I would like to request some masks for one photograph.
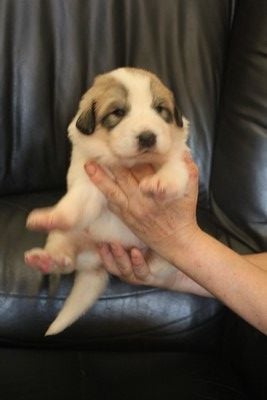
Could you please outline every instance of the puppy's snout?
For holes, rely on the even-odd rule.
[[[138,135],[138,139],[139,147],[143,149],[145,148],[149,148],[153,147],[156,143],[156,135],[151,131],[143,131]]]

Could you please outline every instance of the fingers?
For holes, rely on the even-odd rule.
[[[135,248],[131,249],[130,256],[127,252],[121,245],[116,243],[111,243],[111,251],[115,261],[118,269],[120,273],[121,278],[126,280],[131,283],[146,283],[148,277],[150,273],[149,268],[144,258],[142,253],[139,249]]]
[[[105,244],[98,245],[98,251],[104,265],[107,271],[113,275],[120,277],[120,272],[118,268],[117,264],[114,257],[108,244],[104,243]]]
[[[114,181],[100,166],[93,162],[90,162],[85,165],[85,169],[91,180],[102,192],[110,203],[120,208],[127,207],[127,202],[128,204],[127,198],[121,188]]]
[[[133,271],[130,258],[128,254],[121,244],[113,243],[109,246],[111,246],[111,251],[114,258],[117,266],[120,273],[123,278],[129,278],[132,274],[133,276]]]
[[[144,177],[147,176],[152,175],[155,173],[155,169],[149,164],[139,164],[141,165],[137,165],[130,169],[125,168],[121,167],[111,167],[111,170],[114,175],[116,179],[116,182],[123,188],[128,188],[127,192],[128,194],[130,190],[133,192],[138,188],[140,180]]]
[[[146,262],[142,253],[139,249],[135,248],[133,248],[130,253],[132,265],[133,267],[133,271],[136,278],[147,283],[148,279],[150,275],[150,272],[148,264]]]
[[[115,179],[115,183],[120,187],[122,192],[124,191],[129,196],[136,194],[137,188],[138,190],[140,180],[145,176],[153,175],[155,171],[151,165],[147,164],[141,164],[143,165],[138,165],[130,169],[125,168],[120,166],[116,166],[110,167],[110,171],[111,171]],[[114,182],[103,170],[103,169],[96,164],[92,162],[86,164],[85,168],[92,181],[98,186],[100,190],[103,189],[104,195],[108,183],[107,178],[114,183]]]
[[[189,196],[196,197],[198,193],[199,172],[198,168],[192,157],[190,152],[186,151],[184,155],[184,160],[187,166],[189,174],[189,179],[187,187],[187,193]]]
[[[109,209],[116,214],[124,218],[124,221],[130,225],[134,223],[134,220],[131,213],[136,214],[142,214],[144,209],[146,209],[154,203],[152,199],[142,194],[139,188],[139,183],[131,171],[123,167],[111,167],[110,171],[114,178],[114,179],[107,173],[100,166],[93,162],[90,162],[85,165],[85,169],[91,180],[102,192],[108,200]],[[153,171],[152,167],[148,166],[144,168],[147,173],[151,173]],[[137,175],[141,173],[137,168]],[[137,212],[141,209],[140,213]]]
[[[184,154],[184,157],[183,157],[189,171],[190,178],[191,177],[195,179],[198,179],[198,168],[196,164],[193,159],[190,151],[186,151]]]
[[[103,244],[98,247],[99,253],[107,271],[125,281],[132,284],[149,284],[151,274],[148,266],[141,251],[136,248],[131,249],[129,255],[127,252],[119,243],[113,243],[109,246],[108,244]]]
[[[130,258],[128,254],[124,248],[119,244],[113,243],[109,245],[107,244],[103,244],[98,246],[98,250],[105,267],[110,273],[116,276],[128,281],[133,279],[133,272]]]
[[[138,190],[139,184],[135,177],[129,169],[119,166],[113,166],[115,167],[110,167],[110,169],[114,177],[116,182],[121,189],[121,190],[125,192],[128,198],[129,198],[137,194]]]
[[[138,165],[134,166],[136,167],[131,168],[131,171],[138,183],[145,177],[148,176],[152,175],[155,173],[155,169],[149,164],[142,164]]]

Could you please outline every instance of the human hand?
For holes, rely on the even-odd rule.
[[[120,243],[113,243],[109,244],[103,243],[98,246],[98,250],[104,265],[108,272],[118,277],[125,282],[136,285],[144,285],[171,289],[175,286],[176,278],[179,273],[177,269],[166,262],[158,264],[151,262],[152,258],[149,251],[145,254],[139,249],[133,248],[128,251],[126,251]]]
[[[126,282],[135,285],[144,285],[193,294],[211,297],[210,293],[208,292],[185,274],[164,260],[157,263],[153,262],[153,257],[149,252],[144,255],[141,249],[133,248],[127,252],[120,243],[111,243],[110,245],[106,243],[103,243],[98,246],[98,250],[104,266],[108,272]]]
[[[183,197],[174,200],[167,204],[163,201],[157,198],[144,195],[139,188],[139,184],[143,177],[154,173],[153,168],[148,165],[135,167],[130,170],[122,167],[114,167],[110,169],[115,179],[113,179],[99,166],[95,163],[90,162],[85,167],[88,174],[92,181],[104,194],[108,200],[110,209],[121,218],[140,239],[164,258],[172,261],[172,255],[175,251],[175,256],[179,253],[181,257],[186,257],[186,253],[190,250],[190,246],[196,236],[200,230],[196,220],[196,209],[198,190],[198,170],[189,153],[185,153],[184,158],[189,174],[189,179],[186,192]]]

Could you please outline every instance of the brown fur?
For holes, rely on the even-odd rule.
[[[127,98],[128,92],[124,85],[115,78],[106,74],[97,76],[91,89],[86,92],[81,101],[79,108],[82,112],[86,112],[91,109],[93,102],[95,102],[96,110],[97,122],[106,114],[113,108],[119,107],[123,107],[127,106]]]
[[[120,107],[129,108],[127,101],[128,92],[124,85],[115,78],[107,73],[100,75],[95,78],[94,83],[90,90],[86,92],[81,101],[79,109],[83,112],[89,110],[92,106],[93,100],[96,105],[96,113],[98,121],[106,114],[114,108]],[[140,75],[149,76],[150,80],[150,84],[153,101],[151,106],[154,107],[160,105],[167,107],[174,111],[175,104],[172,92],[164,85],[156,75],[149,71],[142,69],[128,67],[125,69]]]

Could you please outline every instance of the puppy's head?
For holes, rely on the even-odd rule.
[[[69,129],[70,137],[74,145],[78,145],[83,153],[89,158],[93,158],[105,164],[120,162],[126,164],[130,159],[132,163],[149,161],[167,155],[176,141],[185,142],[187,133],[181,113],[175,106],[173,95],[154,74],[140,69],[126,68],[121,68],[96,77],[93,85],[81,100],[78,112],[71,124]]]

